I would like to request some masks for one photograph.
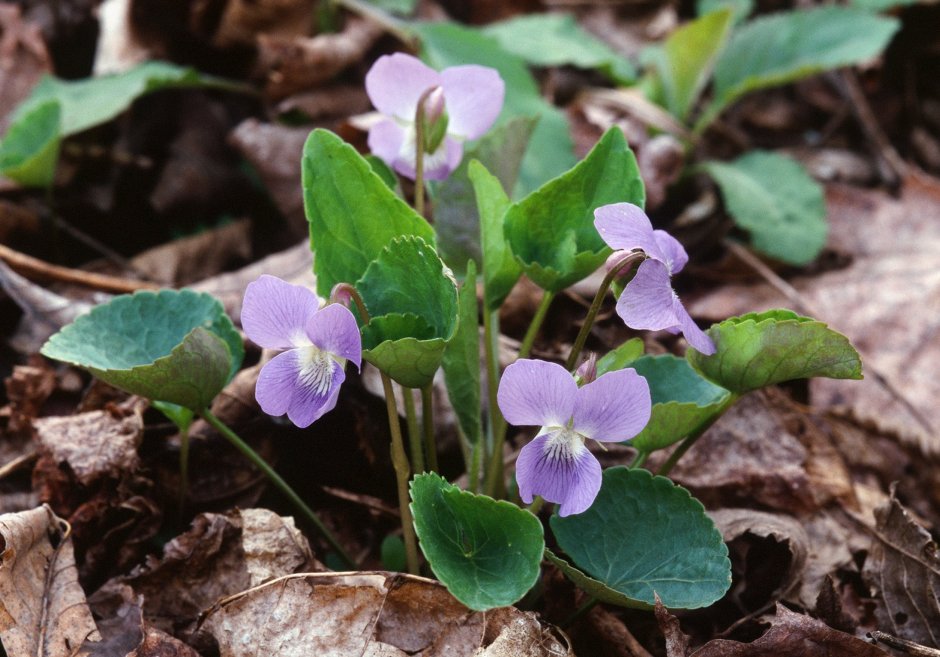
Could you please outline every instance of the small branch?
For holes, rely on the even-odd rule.
[[[870,632],[871,638],[876,642],[880,642],[898,651],[918,657],[940,657],[940,650],[924,646],[908,640],[899,638],[877,630]]]

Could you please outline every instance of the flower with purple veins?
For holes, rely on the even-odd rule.
[[[415,179],[416,140],[417,134],[415,123],[417,106],[421,98],[428,92],[425,108],[426,125],[424,167],[424,178],[431,180],[444,180],[459,165],[463,154],[463,141],[481,137],[494,123],[501,110],[504,97],[504,84],[496,70],[484,66],[468,65],[447,68],[439,73],[412,56],[400,53],[380,57],[366,75],[365,84],[368,97],[385,118],[371,127],[367,142],[372,152],[404,176]]]
[[[631,368],[609,372],[579,388],[571,374],[560,365],[544,361],[521,359],[510,365],[501,378],[497,395],[498,406],[510,424],[542,426],[535,438],[522,448],[516,463],[516,476],[522,501],[529,504],[537,494],[548,501],[560,504],[559,515],[564,516],[581,513],[591,506],[601,486],[601,466],[585,445],[586,438],[604,442],[618,442],[634,437],[647,425],[651,412],[651,398],[647,381]]]
[[[345,378],[344,369],[347,360],[361,367],[361,337],[355,318],[349,309],[339,304],[331,304],[319,309],[319,298],[307,288],[290,284],[274,276],[264,275],[247,286],[241,314],[241,323],[248,337],[263,348],[287,350],[271,359],[262,369],[256,384],[256,399],[264,412],[273,416],[287,415],[294,424],[303,429],[335,407],[340,387]]]
[[[594,225],[606,243],[615,250],[641,250],[648,256],[638,268],[632,280],[627,284],[616,305],[616,312],[630,328],[648,330],[666,330],[675,334],[682,333],[691,346],[707,356],[717,352],[714,343],[694,322],[671,286],[670,277],[682,270],[688,260],[687,253],[679,242],[664,230],[654,230],[645,212],[635,204],[617,203],[596,208]]]

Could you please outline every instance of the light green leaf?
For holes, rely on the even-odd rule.
[[[522,268],[509,249],[504,232],[504,217],[511,203],[499,180],[488,172],[484,166],[476,161],[471,161],[469,167],[469,176],[474,188],[480,219],[481,238],[483,248],[484,300],[487,312],[497,310],[515,285],[522,273]]]
[[[750,16],[754,9],[754,0],[698,0],[696,4],[696,12],[698,16],[703,16],[712,12],[728,8],[732,10],[732,25],[736,25],[740,23]]]
[[[705,513],[704,507],[685,490],[664,477],[654,476],[645,470],[614,467],[604,471],[602,487],[593,505],[583,513],[562,518],[556,515],[551,518],[551,526],[559,545],[584,574],[628,599],[619,601],[613,596],[604,597],[606,601],[627,606],[651,608],[657,593],[667,608],[690,609],[705,607],[722,597],[731,585],[730,560],[720,533]]]
[[[824,246],[828,229],[823,188],[795,160],[777,153],[762,151],[752,151],[729,163],[710,161],[700,165],[719,185],[729,213],[740,228],[749,232],[753,248],[765,254],[792,265],[805,265],[815,259]]]
[[[781,85],[825,71],[861,62],[878,55],[886,46],[900,25],[896,19],[881,17],[860,9],[837,6],[824,6],[811,9],[782,12],[758,18],[738,28],[716,63],[714,79],[714,99],[698,123],[697,130],[703,129],[726,107],[745,94],[764,88]]]
[[[586,277],[602,264],[611,251],[594,227],[594,209],[605,204],[626,201],[642,206],[645,199],[644,187],[634,155],[627,145],[621,130],[615,127],[607,131],[583,161],[568,172],[549,182],[508,209],[504,221],[507,241],[528,277],[545,290],[556,292]]]
[[[105,382],[131,393],[179,405],[198,412],[206,408],[240,367],[243,351],[241,339],[219,302],[210,295],[186,290],[165,290],[158,292],[138,292],[132,295],[122,295],[80,317],[50,338],[41,350],[45,356],[86,369]]]
[[[459,422],[460,428],[470,444],[478,443],[482,434],[481,411],[481,386],[480,341],[476,284],[476,266],[474,261],[470,259],[462,288],[458,291],[459,318],[457,331],[454,337],[448,344],[444,353],[443,366],[448,396]]]
[[[417,0],[365,0],[370,4],[382,10],[403,16],[409,16],[413,14],[417,4]]]
[[[895,8],[921,4],[925,5],[930,4],[929,0],[850,0],[849,5],[850,6],[872,12],[884,12]]]
[[[363,157],[336,135],[326,130],[318,129],[312,132],[305,143],[302,164],[302,174],[306,214],[309,223],[318,293],[325,298],[338,282],[353,283],[363,276],[367,268],[393,238],[405,235],[419,236],[429,244],[434,245],[434,233],[430,225],[394,193]]]
[[[597,376],[627,367],[635,360],[643,355],[645,347],[642,338],[632,338],[606,354],[597,360]]]
[[[398,185],[398,178],[394,171],[381,159],[373,155],[369,154],[364,158],[368,163],[374,173],[376,173],[391,190],[397,191]]]
[[[706,356],[690,348],[687,353],[687,358],[693,367],[706,378],[727,389],[739,394],[789,380],[816,377],[844,379],[862,379],[862,365],[859,355],[846,337],[828,328],[826,324],[787,310],[772,310],[730,318],[713,326],[706,332],[716,344],[717,351],[714,355]]]
[[[603,42],[582,28],[570,13],[531,13],[488,25],[481,30],[485,35],[495,38],[504,49],[526,60],[529,64],[546,67],[570,65],[587,69],[598,69],[622,84],[628,84],[636,79],[636,71],[632,65]]]
[[[61,110],[58,102],[50,101],[33,106],[32,110],[11,126],[0,145],[0,174],[25,186],[52,187],[61,140],[60,127]]]
[[[492,67],[498,71],[505,83],[505,101],[500,123],[516,116],[539,117],[539,122],[533,133],[523,162],[518,188],[525,193],[569,169],[576,162],[567,120],[564,113],[543,98],[535,81],[522,59],[504,50],[496,40],[481,34],[476,30],[451,23],[419,23],[414,26],[422,41],[422,58],[433,67],[439,70],[447,67],[466,64],[477,64]]]
[[[709,78],[716,58],[723,48],[730,33],[732,14],[731,9],[721,9],[707,14],[682,26],[673,32],[661,47],[651,50],[649,55],[658,73],[663,104],[676,118],[685,121]]]
[[[417,475],[411,483],[412,510],[420,546],[434,573],[455,597],[471,609],[481,611],[514,604],[534,585],[539,575],[541,558],[545,546],[542,525],[534,515],[508,502],[464,491],[450,484],[434,473]]]
[[[421,388],[431,382],[441,363],[446,344],[442,338],[421,340],[409,337],[390,339],[381,342],[371,349],[363,348],[362,355],[363,359],[371,363],[401,385],[411,388]],[[373,321],[370,325],[392,321],[393,316],[387,316]],[[363,337],[365,343],[366,332],[364,330]]]
[[[503,189],[512,189],[517,180],[522,160],[537,120],[529,117],[513,117],[485,135],[464,156],[463,162],[446,180],[434,186],[434,217],[440,255],[445,262],[461,274],[465,271],[468,258],[475,260],[478,265],[482,263],[481,232],[480,217],[472,183],[469,177],[469,163],[476,158],[495,173]]]
[[[686,360],[668,355],[644,356],[629,364],[649,383],[653,406],[650,421],[641,433],[627,443],[642,452],[648,453],[670,446],[702,428],[724,410],[730,401],[731,393],[703,378],[695,372]]]

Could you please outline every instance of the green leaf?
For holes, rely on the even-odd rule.
[[[608,130],[583,161],[568,172],[548,183],[508,209],[504,220],[507,241],[528,277],[545,290],[556,292],[584,278],[597,269],[611,252],[594,227],[594,209],[603,205],[627,200],[642,207],[645,199],[644,187],[634,155],[627,145],[621,130],[615,127]]]
[[[446,344],[456,332],[458,311],[456,282],[432,247],[419,237],[403,236],[392,240],[370,264],[356,286],[372,319],[363,330],[363,357],[403,385],[419,387],[429,383],[440,364]]]
[[[828,229],[823,188],[793,159],[773,152],[753,151],[729,163],[711,161],[699,165],[717,181],[729,213],[739,227],[749,232],[752,245],[758,251],[789,264],[805,265],[815,259],[824,246]]]
[[[481,223],[480,227],[483,250],[482,257],[483,262],[485,311],[494,311],[499,308],[521,276],[522,268],[507,245],[504,229],[504,217],[511,203],[499,180],[488,172],[484,166],[476,161],[471,161],[469,167],[469,177],[473,185]]]
[[[731,9],[732,13],[732,25],[738,24],[750,16],[754,9],[754,0],[698,0],[696,4],[696,12],[698,16],[703,16],[715,11],[727,8]]]
[[[628,84],[636,79],[636,71],[630,62],[616,53],[603,42],[582,28],[570,13],[531,13],[488,25],[482,29],[483,34],[496,39],[503,48],[533,65],[546,67],[570,65],[587,69],[599,69],[619,83]]]
[[[709,78],[716,58],[724,46],[730,33],[732,14],[730,8],[709,13],[684,25],[673,32],[661,47],[653,49],[650,56],[659,76],[663,106],[679,119],[685,121]]]
[[[552,516],[550,523],[559,545],[583,573],[628,599],[632,606],[653,607],[655,592],[667,608],[691,609],[705,607],[722,597],[731,585],[730,563],[722,536],[705,513],[704,507],[685,490],[664,477],[654,476],[646,470],[613,467],[604,471],[602,487],[593,505],[583,513],[566,517]],[[626,604],[609,598],[614,604]]]
[[[635,360],[643,355],[645,347],[643,340],[640,338],[632,338],[606,354],[597,360],[597,376],[627,367]]]
[[[505,83],[505,101],[500,123],[516,116],[539,117],[539,123],[534,131],[523,163],[518,186],[524,194],[567,170],[576,163],[567,120],[563,112],[544,99],[537,84],[523,60],[502,48],[496,40],[481,34],[476,30],[451,23],[418,23],[413,26],[422,40],[422,57],[428,64],[437,69],[466,64],[477,64],[491,67],[497,70]]]
[[[849,5],[861,9],[872,12],[884,12],[899,7],[909,6],[919,4],[929,4],[924,0],[850,0]]]
[[[503,189],[512,189],[517,180],[523,156],[538,120],[528,117],[514,117],[489,132],[473,147],[466,153],[460,166],[444,181],[434,186],[434,216],[439,252],[443,260],[458,272],[464,272],[469,259],[475,260],[479,265],[482,261],[480,216],[473,186],[469,177],[469,163],[475,158],[494,171]]]
[[[416,531],[423,552],[433,572],[456,598],[473,610],[482,611],[515,603],[534,585],[539,575],[544,543],[543,527],[534,515],[510,503],[463,491],[433,473],[417,475],[411,483],[412,509]]]
[[[402,572],[406,569],[407,559],[404,543],[401,537],[393,534],[385,536],[380,547],[380,557],[383,568],[388,571],[395,572]]]
[[[80,317],[50,338],[41,350],[42,355],[86,369],[105,382],[134,394],[179,405],[198,412],[206,408],[240,367],[243,351],[241,339],[218,300],[207,294],[184,290],[165,290],[158,292],[138,292],[132,295],[122,295]]]
[[[698,129],[705,127],[726,107],[745,94],[764,88],[781,85],[825,71],[861,62],[878,55],[886,46],[901,24],[896,19],[877,16],[863,10],[848,7],[825,6],[812,9],[777,13],[753,20],[737,30],[716,63],[714,79],[714,100],[698,123]]]
[[[392,239],[404,235],[416,235],[433,245],[434,233],[430,225],[394,193],[363,157],[336,135],[326,130],[318,129],[312,132],[305,143],[302,164],[305,209],[310,226],[311,248],[315,252],[314,265],[318,293],[325,298],[338,282],[353,283],[362,277],[370,263],[375,260]]]
[[[639,450],[647,453],[667,447],[698,431],[723,411],[730,400],[731,393],[703,378],[695,372],[686,360],[668,355],[644,356],[629,364],[649,383],[653,406],[650,421],[641,433],[627,443]]]
[[[417,0],[365,0],[370,4],[382,10],[395,14],[405,16],[409,16],[413,14],[417,4]]]
[[[701,374],[718,385],[739,394],[789,380],[816,377],[844,379],[862,379],[862,365],[859,355],[846,337],[828,328],[826,324],[787,310],[779,309],[733,317],[711,327],[707,332],[716,345],[717,351],[714,355],[706,356],[690,348],[687,357],[691,365]]]
[[[396,191],[398,186],[398,179],[395,173],[384,161],[377,157],[371,154],[364,157],[374,173],[379,176],[382,180],[391,190]]]
[[[59,103],[50,101],[37,105],[28,113],[10,127],[0,146],[0,174],[25,186],[52,187],[61,140],[60,131],[61,112]]]
[[[478,444],[482,434],[481,413],[481,385],[480,340],[476,286],[476,265],[472,259],[468,264],[466,276],[462,288],[458,291],[459,318],[457,331],[454,337],[448,344],[444,352],[443,365],[446,385],[450,402],[457,416],[460,428],[470,444]]]

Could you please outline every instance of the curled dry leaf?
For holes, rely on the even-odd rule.
[[[78,581],[72,545],[66,525],[46,505],[32,510],[0,516],[0,639],[8,657],[56,657],[73,654],[85,639],[99,637],[83,591]]]
[[[31,426],[31,420],[39,415],[40,409],[56,387],[56,378],[53,370],[40,361],[36,366],[14,366],[13,374],[4,381],[9,404],[8,409],[9,415],[7,439],[0,443],[0,463],[7,463],[17,456],[21,450],[17,448],[9,452],[12,434],[28,433]]]
[[[320,657],[405,657],[411,655],[428,657],[565,657],[573,654],[534,615],[509,607],[485,612],[472,612],[461,605],[438,582],[408,575],[370,572],[344,574],[322,573],[299,574],[282,578],[232,596],[210,609],[204,617],[203,629],[215,636],[222,657],[276,654],[286,657],[316,655]]]
[[[875,512],[877,524],[869,558],[862,573],[880,594],[884,607],[876,610],[881,629],[893,635],[932,647],[940,647],[940,553],[937,545],[928,531],[917,523],[895,497],[893,490],[890,500]]]
[[[108,410],[93,411],[62,417],[48,417],[35,420],[33,424],[41,447],[48,452],[57,463],[67,463],[80,483],[87,486],[95,480],[104,477],[120,478],[124,474],[134,472],[139,464],[137,450],[143,437],[143,421],[139,412],[123,413],[114,407]]]

